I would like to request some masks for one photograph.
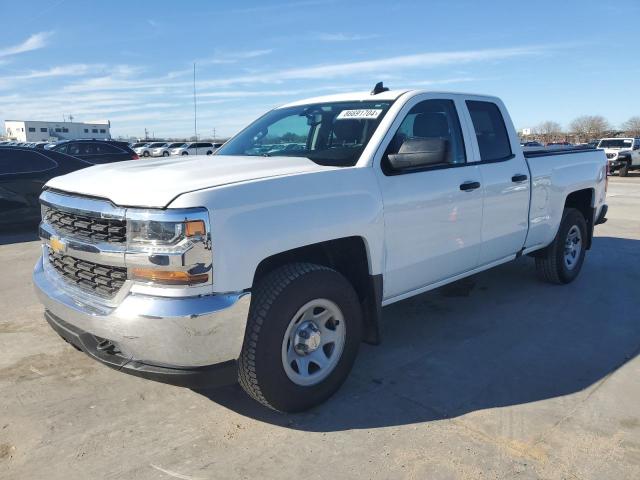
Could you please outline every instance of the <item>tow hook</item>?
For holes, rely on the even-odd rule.
[[[103,352],[110,354],[116,354],[120,353],[120,351],[115,344],[113,344],[110,340],[104,339],[98,343],[96,347],[97,350]]]

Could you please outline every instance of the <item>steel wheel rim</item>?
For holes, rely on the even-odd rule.
[[[314,299],[302,306],[291,319],[283,339],[281,353],[284,370],[290,380],[294,383],[301,386],[311,386],[320,383],[334,370],[343,353],[346,335],[346,327],[341,310],[335,303],[327,299]]]
[[[573,270],[576,266],[579,260],[582,248],[582,239],[580,230],[577,225],[573,225],[569,230],[565,241],[564,258],[564,263],[568,270]]]

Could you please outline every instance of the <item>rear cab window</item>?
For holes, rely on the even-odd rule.
[[[505,160],[511,158],[513,154],[508,133],[503,116],[499,108],[494,102],[484,101],[467,100],[466,104],[471,117],[480,153],[480,157],[481,161],[496,161]]]

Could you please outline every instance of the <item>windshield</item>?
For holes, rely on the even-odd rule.
[[[178,148],[183,146],[185,144],[183,143],[173,143],[169,145],[169,148]]]
[[[132,146],[132,148],[136,148],[141,147],[147,144],[143,142],[137,142],[139,143],[134,143]]]
[[[378,125],[390,107],[392,101],[365,101],[363,102],[338,102],[296,106],[272,110],[257,120],[231,140],[226,143],[217,151],[217,155],[280,156],[305,157],[319,164],[337,166],[354,166]]]
[[[633,139],[603,139],[598,146],[600,148],[631,148],[633,144]]]
[[[166,143],[154,143],[148,146],[151,148],[157,148],[162,147],[166,145]]]

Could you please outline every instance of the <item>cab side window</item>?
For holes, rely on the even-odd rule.
[[[466,163],[466,157],[463,137],[455,105],[452,100],[434,99],[424,101],[417,104],[411,109],[396,132],[385,153],[383,164],[386,173],[391,173],[403,170],[420,170],[431,167],[439,168]]]
[[[503,117],[497,105],[491,102],[466,100],[466,102],[473,124],[480,152],[481,161],[495,161],[510,158],[512,154],[508,133],[504,121]]]

